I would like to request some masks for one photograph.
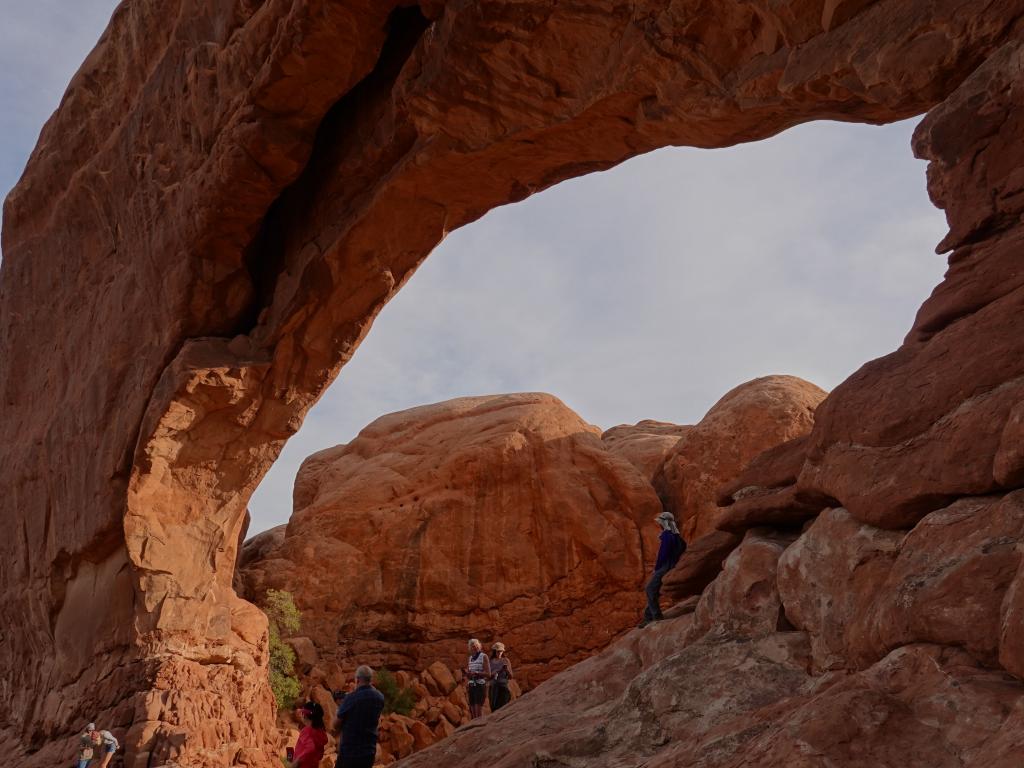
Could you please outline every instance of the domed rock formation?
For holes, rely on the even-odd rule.
[[[638,619],[642,603],[640,588],[655,535],[653,521],[661,506],[649,483],[630,463],[605,449],[598,432],[555,398],[541,393],[458,399],[385,416],[368,425],[353,442],[315,454],[305,461],[295,482],[295,509],[284,535],[263,533],[246,546],[239,575],[246,596],[258,603],[267,587],[291,591],[303,615],[303,634],[313,639],[322,660],[351,667],[360,662],[417,672],[438,659],[458,670],[468,637],[506,642],[521,683],[534,684],[603,647]]]
[[[667,454],[653,481],[666,508],[675,514],[685,538],[691,541],[715,529],[719,514],[717,501],[721,487],[734,480],[752,460],[765,451],[810,432],[814,422],[814,411],[828,393],[813,384],[793,376],[769,376],[750,381],[735,388],[720,399],[697,425],[687,430]]]

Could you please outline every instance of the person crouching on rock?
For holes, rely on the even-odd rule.
[[[100,750],[102,757],[99,768],[108,768],[113,756],[118,750],[120,746],[118,741],[108,729],[99,731],[101,743]]]
[[[101,736],[94,723],[89,723],[86,727],[85,731],[79,735],[78,762],[78,768],[87,768],[92,761],[97,750],[102,743]]]
[[[318,768],[323,757],[328,739],[324,721],[324,712],[322,707],[318,702],[308,701],[295,710],[296,716],[304,724],[296,743],[291,758],[283,761],[287,768]]]
[[[663,528],[659,538],[660,544],[653,574],[646,587],[647,606],[642,620],[638,626],[642,628],[655,621],[659,621],[664,618],[660,608],[660,593],[663,579],[675,566],[685,550],[686,545],[681,536],[673,515],[669,511],[664,511],[654,519]]]
[[[511,694],[509,690],[509,682],[512,677],[512,670],[509,660],[505,655],[506,649],[504,644],[496,641],[492,646],[489,662],[491,671],[490,704],[492,712],[496,711],[509,702],[511,698]]]
[[[470,713],[471,720],[482,716],[486,692],[487,683],[491,676],[491,670],[488,657],[483,651],[481,642],[475,638],[468,641],[469,657],[465,672]]]

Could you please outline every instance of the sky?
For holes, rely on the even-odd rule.
[[[741,382],[768,374],[794,374],[830,390],[867,361],[895,350],[908,330],[919,305],[943,276],[946,261],[933,250],[946,231],[943,215],[930,204],[925,191],[925,165],[909,151],[914,120],[882,127],[823,122],[803,125],[763,142],[720,150],[668,148],[632,160],[612,170],[563,183],[524,202],[496,209],[479,221],[449,235],[384,311],[354,358],[307,417],[251,500],[251,534],[288,521],[295,472],[308,454],[352,439],[361,428],[385,413],[460,396],[522,391],[554,393],[589,421],[603,428],[648,418],[694,424],[722,394]],[[101,32],[116,3],[110,0],[0,0],[0,196],[17,181],[44,121],[57,106],[66,84]]]

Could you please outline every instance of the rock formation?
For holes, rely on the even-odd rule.
[[[719,514],[717,501],[720,488],[735,479],[750,462],[764,452],[790,440],[808,435],[814,422],[814,411],[826,396],[825,392],[813,384],[792,376],[768,376],[736,387],[721,398],[697,425],[687,431],[667,453],[653,480],[655,486],[667,509],[675,514],[685,538],[691,541],[715,529]]]
[[[599,768],[642,759],[645,765],[714,768],[897,764],[915,768],[1006,768],[1019,764],[1024,738],[1024,669],[1020,638],[1024,504],[1017,444],[1017,363],[1024,339],[1014,304],[1024,293],[1009,253],[1015,252],[1024,202],[1016,176],[1021,145],[1013,138],[1024,112],[1024,49],[1012,45],[996,54],[920,124],[914,149],[930,159],[929,190],[950,218],[951,270],[922,311],[900,351],[865,366],[823,403],[810,436],[783,444],[757,459],[718,495],[725,509],[744,504],[724,529],[701,536],[679,564],[693,593],[664,623],[630,633],[612,647],[541,686],[486,722],[401,763],[409,768],[442,762],[451,767],[584,763]],[[693,574],[731,548],[722,568],[703,592]],[[957,371],[950,356],[977,366]],[[1002,282],[981,284],[995,274]]]
[[[26,768],[62,763],[72,756],[66,737],[91,718],[113,725],[132,768],[177,762],[195,768],[273,765],[264,617],[230,588],[247,499],[302,418],[366,335],[375,316],[444,235],[500,204],[666,144],[712,147],[761,138],[815,118],[884,122],[932,110],[916,136],[916,150],[931,161],[928,189],[949,218],[950,273],[923,307],[901,350],[862,368],[821,404],[796,483],[775,487],[754,483],[777,514],[782,500],[844,508],[857,523],[902,531],[963,496],[999,495],[1021,484],[1022,276],[1016,264],[1020,230],[1020,39],[1024,0],[822,0],[785,4],[441,1],[356,3],[339,0],[132,0],[121,5],[44,129],[22,179],[5,202],[0,290],[0,459],[5,489],[0,506],[9,533],[0,544],[0,749]],[[764,733],[763,754],[792,756],[801,740],[824,752],[852,748],[854,735],[900,732],[900,748],[943,749],[937,735],[957,708],[977,714],[970,729],[947,727],[949,748],[999,768],[1024,728],[1004,693],[1017,683],[946,646],[906,645],[822,695],[843,695],[858,718],[824,698],[819,714]],[[741,663],[778,672],[774,692],[747,696],[750,707],[788,690],[803,695],[810,643],[795,634],[701,655],[702,640],[669,660],[721,670],[722,687]],[[1020,613],[1016,582],[1007,591],[998,657],[1006,673],[1021,674],[1017,641],[1005,622]],[[627,698],[644,714],[659,711],[661,689],[637,686]],[[625,707],[613,713],[608,739],[638,726]],[[719,715],[699,723],[730,738]],[[614,688],[626,668],[595,687]],[[872,700],[892,717],[869,717]]]
[[[295,509],[283,537],[278,528],[254,538],[246,546],[240,573],[244,596],[258,603],[267,588],[292,591],[303,617],[303,634],[312,639],[322,663],[337,663],[350,672],[359,662],[418,672],[439,659],[452,669],[461,668],[468,637],[504,641],[516,663],[518,681],[528,687],[605,647],[626,628],[635,625],[642,609],[641,585],[657,534],[653,519],[662,509],[651,486],[630,463],[606,450],[597,431],[555,398],[541,393],[459,399],[384,416],[366,427],[353,442],[315,454],[304,462],[295,483]]]
[[[692,427],[687,425],[678,425],[650,420],[643,420],[634,425],[620,425],[607,430],[602,435],[602,440],[610,451],[622,456],[635,465],[648,480],[652,480],[667,454]]]
[[[388,415],[370,424],[351,442],[309,456],[296,476],[291,522],[255,536],[242,547],[236,584],[241,595],[259,605],[267,588],[289,590],[302,613],[302,635],[291,639],[304,689],[330,705],[329,690],[340,687],[360,662],[399,671],[418,697],[411,716],[388,719],[381,759],[402,758],[446,736],[470,718],[460,670],[468,637],[505,641],[515,665],[517,686],[531,687],[604,648],[639,619],[643,602],[641,586],[653,562],[658,529],[652,520],[663,508],[650,482],[656,460],[692,428],[654,422],[618,427],[601,434],[555,398],[540,393],[458,399]],[[737,388],[742,408],[729,411],[732,421],[721,418],[721,407],[704,420],[729,429],[703,429],[701,446],[707,451],[725,453],[715,442],[751,444],[743,429],[754,429],[761,444],[786,431],[779,393],[818,391],[812,385],[791,377],[770,377]],[[734,554],[724,569],[742,573],[729,591],[758,591],[742,580],[748,568],[733,566]],[[805,408],[792,409],[793,431],[808,423]],[[766,557],[779,560],[779,544],[766,540]],[[774,627],[778,613],[777,598],[766,619]],[[698,622],[719,620],[710,614],[698,613]]]

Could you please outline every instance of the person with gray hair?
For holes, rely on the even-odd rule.
[[[468,641],[469,656],[467,666],[464,671],[467,687],[468,701],[471,720],[482,716],[486,693],[487,683],[491,676],[491,668],[487,654],[483,652],[482,644],[478,639],[474,638]]]
[[[644,612],[643,620],[638,624],[641,628],[664,618],[660,606],[660,592],[663,579],[676,565],[686,548],[685,542],[681,536],[674,517],[670,512],[664,511],[654,519],[662,529],[659,540],[660,544],[653,574],[646,587],[647,605]]]
[[[379,722],[385,703],[384,696],[372,685],[374,673],[370,666],[360,665],[355,672],[355,690],[342,697],[332,729],[340,738],[336,768],[372,768],[376,756]]]

